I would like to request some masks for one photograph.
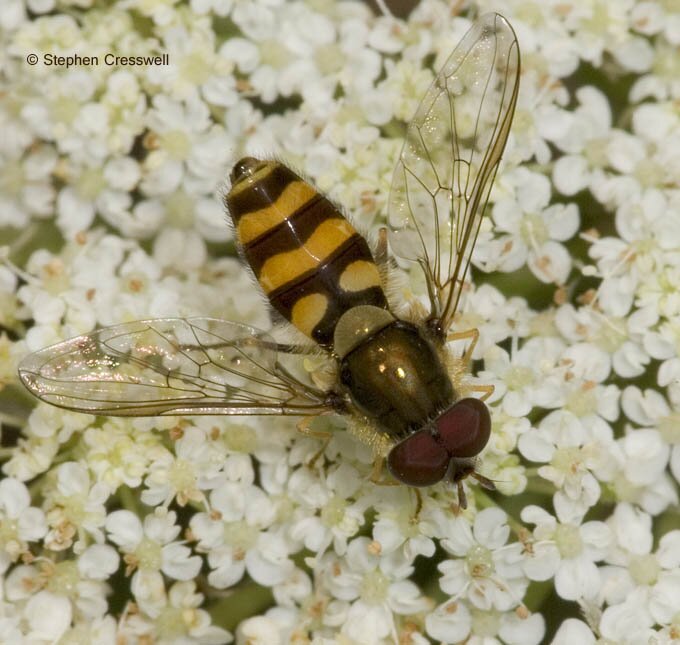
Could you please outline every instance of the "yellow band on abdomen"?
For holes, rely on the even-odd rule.
[[[279,254],[267,259],[257,277],[263,289],[267,294],[292,281],[301,275],[315,268],[357,232],[346,219],[334,218],[323,221],[301,248]]]
[[[310,185],[302,181],[294,181],[287,185],[279,197],[268,207],[243,215],[238,222],[237,231],[239,241],[242,245],[246,245],[287,219],[290,215],[303,206],[318,194]]]
[[[342,272],[339,278],[338,283],[342,290],[348,292],[357,292],[374,287],[381,287],[380,275],[377,267],[374,262],[366,260],[357,260],[348,265]]]

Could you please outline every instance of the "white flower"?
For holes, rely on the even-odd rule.
[[[0,252],[0,418],[7,430],[0,495],[0,642],[14,644],[153,642],[172,645],[225,643],[232,636],[209,620],[236,622],[230,607],[256,607],[252,594],[271,593],[274,603],[265,611],[251,609],[234,628],[239,643],[450,643],[531,645],[546,639],[547,603],[532,614],[533,580],[558,590],[560,616],[582,614],[583,620],[550,618],[555,643],[669,643],[678,634],[679,536],[672,523],[680,478],[680,215],[680,62],[680,16],[670,2],[478,2],[478,12],[499,10],[511,20],[522,54],[521,86],[513,124],[462,292],[453,330],[480,329],[470,375],[454,383],[462,395],[471,384],[494,384],[492,436],[476,467],[497,483],[497,494],[475,488],[468,511],[455,515],[455,487],[443,485],[415,493],[405,487],[377,487],[368,481],[373,449],[344,432],[345,422],[321,420],[335,436],[312,464],[319,442],[294,437],[294,420],[219,417],[98,419],[39,404],[30,414],[18,389],[15,364],[28,352],[108,324],[154,317],[208,315],[271,329],[265,300],[237,259],[221,201],[230,166],[241,156],[277,157],[308,175],[367,233],[387,222],[391,181],[404,130],[436,72],[473,21],[467,11],[452,16],[450,2],[423,0],[404,19],[376,15],[366,3],[125,0],[88,11],[94,0],[7,0],[0,9],[4,50],[0,128],[0,224],[6,248]],[[47,65],[45,55],[169,55],[169,65]],[[415,262],[389,284],[390,294],[430,306],[422,268]],[[149,516],[137,506],[138,496],[159,508]],[[500,508],[537,524],[532,533]],[[453,367],[466,341],[450,343]],[[117,599],[109,605],[107,594],[115,582]],[[129,573],[121,587],[121,557]]]
[[[523,455],[532,461],[549,463],[539,468],[538,474],[555,484],[561,505],[572,505],[572,514],[583,514],[596,503],[600,495],[599,478],[610,479],[615,471],[609,453],[614,449],[613,434],[610,426],[593,413],[592,407],[606,398],[601,392],[598,400],[596,388],[588,387],[579,392],[578,404],[571,396],[564,409],[551,412],[541,421],[537,430],[524,433],[519,440],[519,448]],[[581,414],[575,415],[569,408],[578,410]]]
[[[86,543],[88,534],[100,543],[104,537],[102,529],[106,518],[105,503],[111,493],[110,489],[102,483],[93,483],[85,466],[75,462],[66,462],[56,469],[56,480],[54,488],[47,493],[45,503],[48,522],[51,528],[45,539],[52,550],[63,550],[73,546],[80,551]]]
[[[44,218],[53,211],[56,192],[49,179],[54,170],[57,160],[56,152],[51,145],[41,145],[32,150],[9,151],[2,150],[3,166],[0,173],[3,189],[0,199],[0,225],[7,227],[21,228],[27,226],[31,217]],[[4,123],[2,128],[11,128],[10,123]]]
[[[19,449],[14,452],[12,459],[5,464],[2,471],[5,475],[13,477],[21,481],[27,481],[40,474],[45,472],[51,465],[59,449],[59,443],[53,438],[44,439],[32,437],[22,443]]]
[[[137,163],[128,157],[110,158],[103,168],[99,159],[88,159],[85,163],[69,168],[69,184],[60,191],[57,198],[57,222],[65,237],[72,238],[90,228],[97,213],[118,228],[125,230],[124,224],[132,204],[130,193],[135,189],[140,175]],[[129,232],[139,235],[139,231],[129,228]]]
[[[496,346],[506,339],[515,337],[524,338],[530,335],[532,320],[534,315],[524,299],[516,297],[506,298],[499,290],[488,284],[479,284],[463,295],[464,300],[460,308],[460,314],[455,323],[456,328],[461,330],[476,328],[480,330],[480,336],[473,355],[474,360],[483,358],[489,349]]]
[[[383,639],[396,638],[395,625],[393,614],[412,614],[428,609],[431,605],[428,599],[422,596],[416,585],[407,579],[412,570],[412,564],[397,552],[382,556],[378,545],[363,536],[351,541],[343,559],[328,552],[322,559],[319,568],[323,584],[339,602],[333,608],[333,612],[341,615],[342,633],[356,643],[367,644],[379,642]]]
[[[149,463],[158,452],[165,452],[160,443],[160,436],[149,432],[142,432],[131,426],[129,422],[116,419],[109,419],[100,427],[89,427],[83,435],[83,443],[88,449],[86,460],[91,470],[99,480],[114,490],[124,484],[131,488],[139,487],[146,472]]]
[[[9,0],[0,10],[0,24],[6,30],[11,31],[20,26],[26,19],[26,13],[24,3],[19,0]]]
[[[567,618],[560,626],[552,642],[553,645],[570,645],[575,642],[582,643],[585,645],[595,645],[596,641],[596,636],[588,626],[583,622],[574,618]]]
[[[221,472],[225,455],[215,443],[209,441],[204,432],[195,426],[184,429],[181,436],[175,443],[175,455],[168,451],[158,452],[149,465],[145,483],[146,487],[142,493],[142,501],[150,506],[161,504],[167,507],[174,498],[182,507],[191,501],[204,501],[203,490],[215,487],[222,478]]]
[[[158,509],[155,514],[147,515],[143,522],[129,510],[119,510],[109,514],[106,520],[106,529],[111,540],[125,553],[124,560],[127,566],[127,574],[134,572],[131,582],[132,589],[139,603],[148,611],[158,612],[164,601],[164,590],[161,573],[178,580],[190,580],[196,576],[201,567],[202,561],[199,556],[191,555],[191,550],[181,542],[174,539],[179,535],[180,527],[176,523],[176,514]]]
[[[103,617],[92,620],[80,620],[76,622],[65,632],[61,640],[64,644],[91,643],[96,643],[99,645],[116,645],[116,640],[118,632],[116,621],[112,616],[108,615]]]
[[[631,100],[637,102],[649,97],[659,100],[667,98],[677,98],[680,94],[680,86],[677,75],[678,62],[674,54],[677,49],[677,45],[680,40],[680,27],[676,12],[674,15],[663,21],[667,31],[666,38],[656,38],[653,53],[653,59],[651,63],[651,73],[644,75],[637,79],[630,92]],[[650,2],[641,4],[653,4]]]
[[[205,242],[195,231],[186,231],[179,228],[172,228],[163,231],[159,234],[154,243],[154,258],[160,267],[190,273],[205,265],[207,260]],[[227,227],[222,223],[225,231]]]
[[[653,427],[657,429],[663,441],[670,446],[671,456],[669,461],[670,469],[676,479],[680,481],[680,441],[678,435],[677,413],[673,411],[663,396],[657,391],[650,389],[643,392],[634,386],[629,386],[624,390],[621,403],[626,416],[638,425],[645,427]]]
[[[630,601],[606,608],[602,615],[599,626],[599,630],[603,637],[624,645],[631,645],[642,642],[649,642],[652,636],[651,623],[651,618],[645,610],[644,606],[639,603],[636,598],[631,598]]]
[[[28,600],[25,607],[25,617],[29,625],[26,636],[32,642],[54,642],[59,640],[70,625],[72,618],[72,608],[68,600],[62,596],[44,590],[39,592]]]
[[[623,638],[620,621],[625,615],[629,631],[625,637],[632,642],[653,625],[669,625],[674,622],[677,606],[675,599],[680,589],[680,530],[668,531],[660,540],[656,553],[652,552],[653,537],[651,530],[651,517],[625,503],[620,503],[608,522],[616,541],[616,545],[607,560],[614,565],[605,569],[605,582],[602,588],[603,596],[609,606],[602,615],[602,626],[609,631],[613,629]]]
[[[630,283],[624,284],[621,280],[613,290],[603,289],[599,294],[603,298],[598,302],[602,307],[585,306],[577,309],[570,305],[560,307],[556,316],[556,323],[561,333],[572,342],[585,341],[582,345],[590,363],[599,368],[600,373],[613,369],[619,376],[632,377],[642,374],[649,361],[649,351],[641,345],[642,334],[649,331],[649,325],[654,323],[655,315],[652,308],[639,309],[626,318],[625,313],[630,310],[634,296]],[[606,313],[600,309],[606,309]]]
[[[536,524],[533,534],[535,540],[523,564],[524,571],[529,578],[537,580],[544,580],[554,576],[556,592],[566,600],[593,599],[599,591],[601,583],[599,570],[595,563],[603,559],[609,552],[612,536],[606,524],[598,521],[592,521],[581,524],[582,516],[570,516],[563,510],[557,499],[555,505],[557,518],[552,517],[548,512],[537,506],[528,506],[523,509],[521,516],[524,522]]]
[[[144,129],[144,118],[146,110],[146,99],[139,80],[135,75],[126,69],[117,69],[108,77],[101,101],[106,107],[108,112],[108,127],[106,131],[108,149],[112,155],[125,155],[133,148],[134,140]],[[117,166],[123,165],[124,172],[107,178],[112,185],[122,189],[126,182],[128,186],[136,184],[137,178],[137,161],[128,156],[120,156]],[[107,164],[107,170],[112,171],[111,165]]]
[[[542,614],[518,615],[514,612],[483,611],[473,608],[469,610],[466,605],[458,601],[450,601],[441,605],[426,617],[427,634],[443,643],[457,643],[463,641],[470,644],[481,645],[490,641],[496,643],[536,645],[543,641],[545,633],[545,622]]]
[[[378,514],[373,526],[373,539],[380,547],[381,553],[387,554],[398,549],[403,552],[404,557],[409,560],[413,560],[419,555],[429,558],[433,556],[436,548],[433,540],[423,532],[420,521],[427,523],[429,509],[427,503],[420,510],[417,520],[414,516],[415,509],[413,500],[414,494],[405,487],[399,487],[394,491],[377,491],[379,498],[375,505]]]
[[[221,645],[232,640],[230,632],[211,623],[210,614],[199,607],[204,599],[203,595],[196,592],[195,581],[175,582],[167,592],[159,579],[158,602],[155,607],[142,607],[145,613],[127,612],[119,627],[119,637],[135,640],[141,635],[151,640],[163,643],[185,643],[189,645]]]
[[[596,5],[585,5],[573,1],[565,3],[564,11],[559,17],[563,19],[568,29],[572,32],[580,57],[584,60],[599,64],[604,51],[615,46],[631,37],[628,32],[629,14],[632,0],[625,0],[615,5],[607,5],[601,8]]]
[[[394,97],[394,103],[392,108],[395,117],[407,122],[415,113],[419,103],[419,97],[423,96],[433,79],[432,70],[423,69],[412,61],[402,59],[398,64],[388,60],[386,64],[387,77],[380,86],[383,91]]]
[[[501,199],[494,204],[493,216],[496,228],[500,234],[493,242],[486,258],[487,269],[499,269],[503,271],[516,271],[526,262],[533,273],[540,281],[561,285],[565,283],[571,269],[571,261],[565,248],[559,243],[569,239],[578,231],[579,215],[576,205],[549,205],[550,193],[550,184],[545,176],[519,168],[514,175],[514,197],[510,199]]]
[[[181,102],[159,94],[154,97],[153,107],[147,115],[148,125],[154,135],[154,144],[143,164],[143,178],[139,186],[147,197],[170,195],[180,187],[192,194],[204,193],[213,190],[223,182],[227,172],[227,160],[231,142],[221,127],[211,123],[208,106],[197,97],[191,96]]]
[[[578,89],[575,94],[578,102],[576,108],[562,115],[569,125],[558,137],[553,138],[553,142],[566,154],[556,160],[553,170],[553,180],[557,189],[567,195],[572,195],[589,186],[599,176],[595,171],[604,165],[604,143],[612,124],[611,108],[607,97],[596,87],[586,86]]]
[[[625,436],[618,440],[612,453],[612,457],[617,468],[611,480],[619,499],[626,501],[636,501],[647,513],[658,514],[670,504],[677,503],[678,493],[666,472],[670,452],[670,448],[657,430],[648,428],[635,429],[629,428]]]
[[[485,370],[479,378],[485,378],[495,386],[495,396],[502,397],[503,410],[509,415],[515,417],[526,416],[534,406],[550,408],[560,406],[562,397],[561,388],[561,374],[556,368],[565,346],[557,339],[532,338],[523,344],[521,348],[510,355],[499,347],[491,347],[484,356]]]
[[[455,600],[450,600],[440,605],[432,612],[427,615],[425,623],[427,632],[431,637],[443,643],[453,643],[464,641],[470,634],[472,627],[472,623],[470,611],[465,603]]]
[[[119,558],[111,546],[96,545],[86,558],[89,564],[71,559],[54,562],[44,557],[32,565],[20,565],[15,567],[6,575],[4,588],[8,599],[16,602],[25,601],[27,610],[32,604],[53,603],[60,607],[64,615],[54,623],[62,626],[62,618],[67,626],[71,624],[71,620],[98,620],[104,615],[108,607],[106,597],[110,590],[107,584],[102,582],[116,571]],[[91,561],[100,557],[102,561],[96,564]],[[39,623],[39,618],[35,617],[35,623]],[[46,605],[45,610],[49,612]]]
[[[28,542],[34,542],[44,537],[47,531],[47,525],[45,516],[42,510],[30,505],[30,495],[25,485],[16,479],[8,477],[0,480],[0,523],[2,527],[0,531],[0,571],[5,570],[10,562],[14,562],[21,556],[29,552]]]
[[[260,488],[247,484],[227,482],[215,489],[210,496],[210,512],[196,513],[191,520],[191,530],[198,543],[196,548],[207,553],[207,561],[212,570],[208,577],[209,582],[219,588],[225,588],[233,585],[240,580],[246,571],[256,581],[264,585],[274,585],[282,582],[293,570],[292,562],[288,559],[289,545],[279,531],[265,531],[273,524],[276,514],[276,507]]]
[[[443,591],[457,599],[466,598],[472,606],[484,611],[492,610],[506,611],[519,605],[528,584],[520,565],[518,544],[505,545],[511,531],[506,522],[507,516],[499,508],[488,508],[479,512],[472,525],[465,517],[447,518],[440,529],[444,549],[457,558],[443,561],[438,567],[442,574],[440,585]]]
[[[79,557],[78,562],[78,566],[79,570],[83,576],[96,580],[105,580],[117,570],[119,562],[119,557],[117,552],[109,545],[95,544],[86,549]]]
[[[237,642],[241,645],[284,645],[284,643],[294,642],[297,636],[303,639],[307,637],[302,629],[299,635],[295,633],[299,623],[295,612],[289,608],[275,607],[268,610],[264,616],[254,616],[243,621],[239,626],[237,634]]]
[[[327,476],[325,481],[307,468],[299,468],[291,475],[288,488],[290,497],[300,505],[297,514],[298,518],[292,523],[290,535],[293,539],[301,541],[307,548],[321,555],[332,543],[335,552],[341,555],[345,552],[348,539],[356,534],[364,521],[363,505],[353,501],[360,489],[362,482],[358,471],[343,463]]]
[[[232,65],[215,52],[215,32],[209,28],[210,23],[196,19],[191,29],[177,25],[165,30],[162,38],[163,52],[168,54],[170,64],[151,66],[147,69],[147,79],[175,99],[184,99],[199,92],[206,101],[221,106],[226,106],[234,103],[236,99],[235,79],[231,73]]]

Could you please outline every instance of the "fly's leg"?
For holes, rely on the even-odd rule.
[[[470,386],[470,390],[474,392],[479,392],[483,394],[480,398],[481,401],[485,401],[493,394],[494,390],[494,385],[486,384],[474,384]]]
[[[332,432],[324,431],[318,431],[314,430],[310,427],[312,422],[316,417],[304,417],[297,423],[296,428],[299,433],[305,436],[315,438],[321,441],[321,447],[307,463],[308,468],[313,468],[318,460],[324,453],[332,437]]]
[[[468,364],[471,360],[473,352],[479,339],[479,331],[476,327],[468,330],[460,332],[450,332],[447,336],[447,342],[470,339],[472,340],[462,357],[463,364]]]
[[[455,471],[453,478],[453,482],[456,484],[458,500],[458,508],[464,510],[468,507],[467,498],[463,484],[463,480],[470,476],[475,474],[474,467],[472,466],[465,466]]]
[[[178,349],[183,351],[202,350],[213,350],[229,348],[248,347],[256,347],[274,351],[285,354],[304,355],[309,355],[318,354],[319,350],[318,346],[280,343],[256,336],[251,337],[246,337],[233,341],[228,341],[205,344],[195,344],[189,343],[178,345]]]
[[[380,486],[393,486],[400,484],[396,480],[383,478],[384,457],[378,454],[375,458],[369,479],[373,483]]]
[[[458,505],[459,509],[465,510],[467,507],[467,499],[463,484],[461,479],[456,482],[458,499]]]
[[[375,262],[380,267],[385,267],[389,259],[388,250],[388,235],[386,227],[380,227],[378,234],[378,240],[375,252]]]
[[[415,506],[415,511],[411,519],[412,524],[416,524],[419,520],[419,516],[423,506],[423,501],[421,493],[418,488],[411,488],[414,494],[416,499]]]
[[[281,343],[276,342],[254,337],[255,338],[243,339],[243,344],[246,345],[257,346],[275,351],[279,353],[299,355],[309,355],[318,354],[319,350],[318,346],[312,345],[300,345]]]
[[[468,330],[460,332],[452,332],[447,335],[447,342],[470,339],[470,343],[463,355],[461,359],[466,366],[472,359],[473,353],[479,338],[479,331],[476,327]],[[480,401],[485,401],[494,393],[494,385],[489,385],[475,384],[470,386],[470,390],[474,392],[478,392],[482,394]]]

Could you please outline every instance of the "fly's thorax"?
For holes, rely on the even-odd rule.
[[[437,350],[416,325],[395,319],[374,333],[368,335],[342,358],[340,366],[340,377],[354,404],[362,413],[375,420],[380,430],[395,438],[401,438],[422,427],[453,403],[456,397],[450,378]]]
[[[261,161],[247,157],[237,163],[231,173],[232,187],[226,198],[226,203],[234,223],[237,239],[244,256],[273,307],[301,331],[325,347],[331,347],[336,324],[345,312],[357,306],[366,305],[387,309],[387,301],[382,287],[380,275],[366,240],[359,234],[333,203],[290,169],[276,161]]]

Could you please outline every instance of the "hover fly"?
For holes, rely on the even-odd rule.
[[[430,307],[413,305],[405,316],[388,298],[387,275],[391,265],[384,228],[374,250],[332,202],[280,162],[244,157],[234,166],[226,202],[242,254],[274,310],[309,339],[304,344],[281,344],[264,332],[240,323],[208,318],[146,320],[109,327],[54,345],[28,356],[18,368],[22,382],[41,400],[67,409],[103,415],[139,416],[205,414],[294,415],[309,419],[329,412],[347,415],[356,434],[374,447],[377,465],[386,459],[389,472],[398,481],[418,488],[446,480],[456,483],[461,506],[466,504],[461,480],[472,474],[484,485],[493,485],[475,471],[475,459],[490,438],[490,414],[484,402],[493,387],[469,385],[465,377],[479,331],[451,330],[491,187],[509,132],[519,89],[520,57],[516,36],[506,18],[494,13],[481,16],[455,49],[425,95],[409,127],[392,182],[388,211],[391,247],[398,257],[418,263],[425,276]],[[302,357],[323,356],[329,378],[324,381],[301,369]],[[470,341],[462,357],[451,354],[448,343],[459,338]]]

